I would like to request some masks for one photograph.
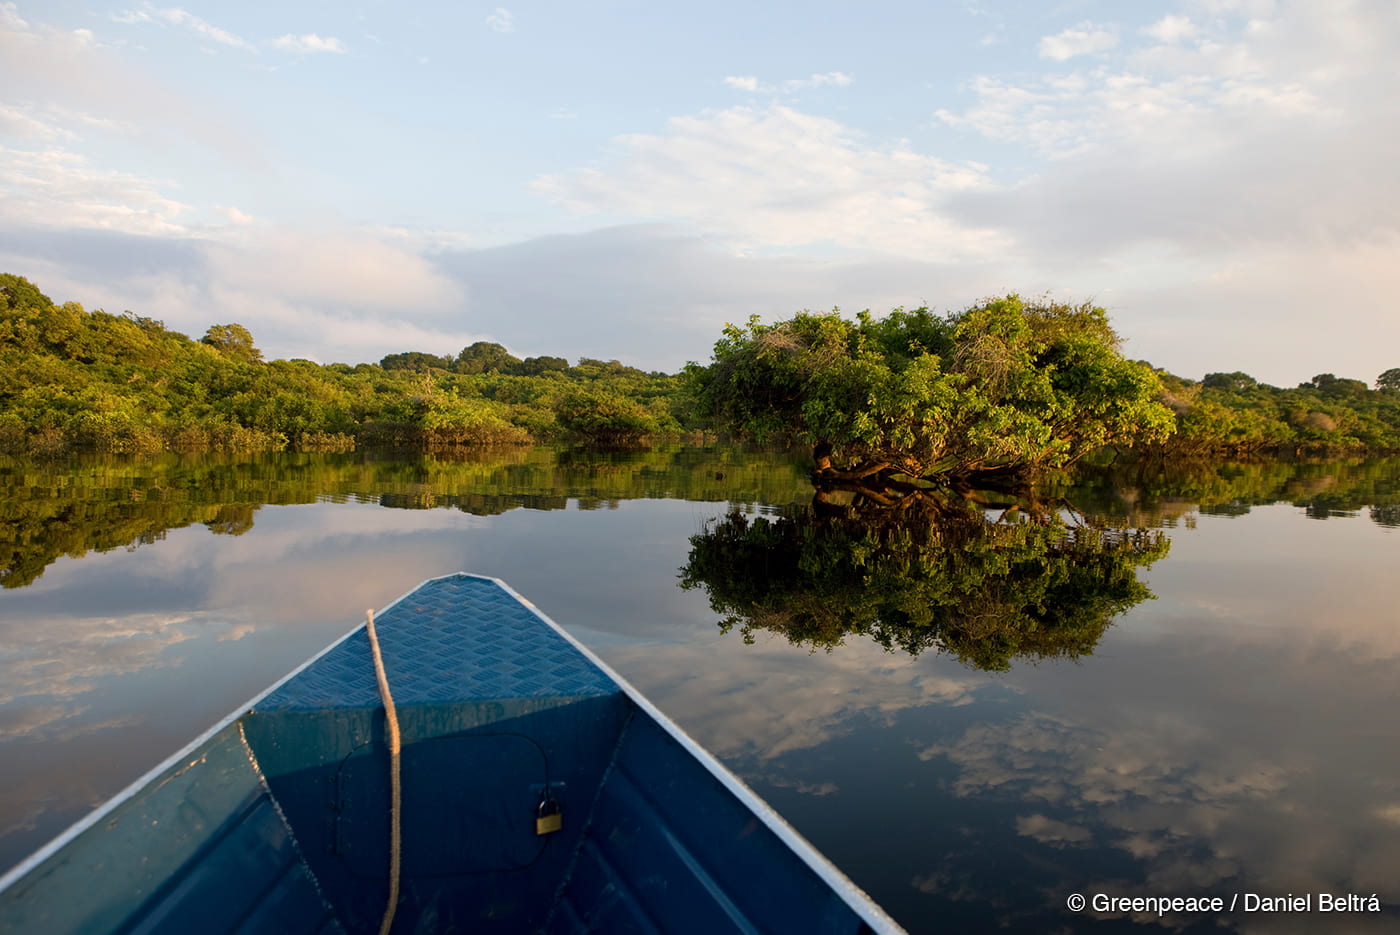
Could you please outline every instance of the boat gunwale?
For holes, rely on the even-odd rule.
[[[492,582],[565,640],[609,679],[750,811],[798,857],[876,933],[907,935],[902,927],[777,812],[644,695],[591,650],[501,578],[462,571],[426,578],[374,613],[382,616],[430,583],[465,577]],[[216,736],[251,713],[258,704],[365,628],[362,621],[238,707],[12,868],[0,877],[0,893],[5,892],[163,775],[183,763]]]

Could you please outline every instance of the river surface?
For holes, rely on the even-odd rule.
[[[455,458],[355,454],[88,460],[59,465],[0,460],[0,871],[9,867],[361,619],[429,577],[462,570],[501,577],[597,652],[750,785],[912,932],[1400,932],[1400,464],[1396,460],[1144,468],[1060,479],[1038,518],[1081,530],[1077,541],[1023,522],[1003,542],[934,515],[869,536],[856,564],[809,579],[813,552],[746,578],[755,556],[717,535],[723,526],[751,547],[785,529],[790,552],[829,534],[851,549],[852,529],[815,516],[801,458],[783,454],[677,447],[627,453],[519,449]],[[1219,897],[1236,909],[1187,914],[1093,908],[1094,897]],[[1379,911],[1321,912],[1321,895],[1377,897]],[[1003,504],[981,504],[976,515],[999,534],[1016,521]],[[1310,897],[1307,911],[1246,909],[1288,895]],[[904,590],[892,571],[912,554],[925,563]],[[815,587],[830,613],[785,609]],[[1136,536],[1131,554],[1088,533]],[[1092,903],[1082,912],[1067,907],[1076,893]]]

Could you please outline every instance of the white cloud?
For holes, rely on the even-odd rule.
[[[69,130],[34,116],[32,107],[22,107],[0,103],[0,134],[47,141],[75,139],[76,134]]]
[[[514,27],[512,13],[505,8],[497,7],[494,12],[488,15],[484,21],[493,30],[500,33],[510,33],[514,31]]]
[[[665,135],[627,135],[613,141],[619,157],[606,169],[581,169],[537,179],[530,187],[571,210],[635,217],[689,219],[707,231],[731,236],[740,247],[785,247],[827,245],[906,256],[939,257],[982,255],[1005,246],[1005,239],[987,230],[956,224],[940,207],[946,195],[986,185],[985,167],[974,163],[953,163],[912,151],[905,144],[874,148],[841,123],[774,104],[765,108],[740,107],[670,120]]]
[[[1125,285],[1103,299],[1122,332],[1132,335],[1131,352],[1198,380],[1204,373],[1238,371],[1243,354],[1253,354],[1257,363],[1244,368],[1263,381],[1289,387],[1322,371],[1370,381],[1395,359],[1390,349],[1400,346],[1400,320],[1385,303],[1377,303],[1374,297],[1400,294],[1400,235],[1353,238],[1326,245],[1301,246],[1287,243],[1251,243],[1232,249],[1221,248],[1221,256],[1198,272],[1186,272],[1163,284]],[[1347,332],[1367,336],[1365,341],[1318,344],[1318,310],[1347,309]]]
[[[1089,22],[1084,22],[1075,27],[1066,29],[1056,35],[1043,37],[1039,44],[1039,56],[1057,61],[1065,61],[1076,56],[1108,51],[1117,46],[1118,38],[1116,32]]]
[[[51,67],[62,67],[66,60],[79,53],[88,53],[104,47],[89,29],[64,30],[44,24],[33,26],[18,15],[16,4],[0,2],[0,68],[8,67],[22,77],[26,74],[25,68],[35,59],[47,60]],[[16,81],[15,87],[22,87],[28,82]]]
[[[891,724],[899,713],[927,706],[959,707],[973,703],[988,682],[973,673],[939,665],[933,657],[923,659],[891,654],[871,642],[850,642],[826,657],[822,667],[812,667],[808,650],[776,637],[745,646],[732,633],[665,648],[664,654],[647,645],[611,649],[607,658],[663,710],[685,712],[685,726],[706,749],[727,760],[753,758],[764,763],[795,751],[815,748],[871,722]],[[821,795],[829,790],[815,782],[800,791]],[[734,704],[736,696],[746,699],[743,705]],[[716,658],[724,659],[723,667],[713,665]]]
[[[54,119],[85,128],[100,130],[105,132],[128,133],[135,132],[135,127],[131,122],[105,117],[99,117],[86,113],[69,109],[56,104],[49,104],[44,108]]]
[[[227,241],[209,244],[205,253],[212,280],[230,291],[263,300],[272,297],[294,304],[310,303],[334,309],[348,308],[389,310],[412,309],[419,314],[450,309],[464,298],[458,286],[434,267],[433,262],[375,236],[288,230],[254,230]]]
[[[1386,367],[1378,347],[1400,344],[1400,323],[1362,296],[1392,294],[1400,285],[1400,179],[1391,168],[1400,160],[1400,64],[1392,53],[1400,44],[1400,26],[1386,3],[1361,1],[1339,8],[1299,2],[1278,7],[1192,6],[1195,34],[1185,39],[1186,21],[1159,22],[1135,47],[1116,50],[1103,65],[1030,77],[980,76],[970,85],[977,102],[961,112],[938,111],[940,120],[1049,161],[1008,188],[970,191],[952,198],[947,208],[965,226],[997,226],[1013,235],[1035,269],[1107,304],[1121,332],[1137,336],[1133,352],[1188,375],[1235,368],[1242,348],[1269,347],[1253,366],[1270,382],[1292,384],[1324,369],[1371,378]],[[1315,333],[1319,308],[1353,309],[1353,332],[1370,336],[1367,342],[1328,349],[1326,366],[1319,362]]]
[[[148,230],[134,224],[102,223],[106,217],[86,218],[83,232],[75,224],[0,227],[0,267],[27,274],[53,295],[75,299],[90,307],[130,308],[188,334],[199,335],[214,321],[239,321],[251,328],[266,355],[351,361],[376,360],[388,352],[409,349],[453,352],[477,339],[504,340],[502,321],[470,317],[469,291],[431,256],[456,238],[442,231],[432,241],[371,231],[349,234],[273,228],[257,222],[240,224],[241,210],[224,206],[230,225],[193,231]],[[0,200],[0,214],[15,220],[9,205]]]
[[[25,698],[55,698],[64,702],[92,691],[99,680],[172,663],[165,656],[168,647],[193,637],[186,626],[192,617],[152,614],[119,617],[71,618],[42,621],[43,625],[7,631],[3,653],[0,658],[0,705],[8,705]],[[80,713],[65,703],[63,716]],[[45,726],[57,718],[45,718]]]
[[[1022,182],[1011,198],[997,202],[998,216],[1021,229],[1027,218],[1016,213],[1045,199],[1046,211],[1033,222],[1048,238],[1080,250],[1087,245],[1170,242],[1189,252],[1247,248],[1259,241],[1345,239],[1395,232],[1400,214],[1400,187],[1388,167],[1400,159],[1400,136],[1392,131],[1400,114],[1400,70],[1387,50],[1400,43],[1400,28],[1375,5],[1356,4],[1354,21],[1341,26],[1302,3],[1259,34],[1217,36],[1191,49],[1158,47],[1129,54],[1126,68],[1101,68],[1016,82],[982,76],[973,86],[979,104],[961,113],[938,112],[940,119],[999,141],[1029,143],[1041,154],[1057,160],[1049,169]],[[1066,238],[1066,216],[1093,217],[1093,223],[1070,225],[1079,233]]]
[[[114,21],[125,24],[156,23],[180,27],[219,44],[256,52],[256,48],[249,42],[233,33],[213,25],[181,8],[159,8],[148,2],[135,9],[123,11],[112,16]]]
[[[1019,816],[1016,820],[1017,835],[1025,836],[1052,847],[1061,848],[1073,846],[1087,846],[1093,842],[1093,834],[1087,828],[1052,819],[1040,813],[1024,816]]]
[[[1198,28],[1187,16],[1167,15],[1145,29],[1144,33],[1164,43],[1174,43],[1191,37],[1197,34]]]
[[[0,211],[10,223],[28,223],[45,226],[111,230],[137,234],[178,234],[186,231],[178,219],[190,206],[163,195],[158,188],[171,183],[143,178],[127,173],[93,168],[83,156],[59,150],[17,150],[0,146]]]
[[[795,79],[784,82],[782,86],[783,90],[795,90],[814,87],[830,86],[843,87],[849,86],[854,82],[850,76],[840,72],[830,72],[823,74],[814,74],[805,79]]]
[[[572,355],[620,359],[650,369],[674,370],[689,360],[705,358],[724,324],[757,315],[784,318],[804,308],[916,306],[925,302],[965,302],[1018,285],[989,262],[891,258],[828,260],[771,255],[742,256],[723,238],[702,236],[686,225],[636,224],[599,230],[579,235],[547,237],[496,248],[442,254],[438,261],[468,292],[463,323],[493,322],[496,339],[534,355],[570,349]]]
[[[43,24],[29,25],[15,13],[13,4],[0,4],[0,86],[8,92],[7,103],[60,130],[81,134],[90,129],[136,134],[153,140],[172,130],[207,146],[218,155],[264,172],[270,168],[256,153],[234,110],[201,106],[168,85],[152,80],[107,48],[85,36]],[[163,157],[169,154],[168,136],[158,142]]]
[[[252,223],[254,219],[249,215],[233,206],[216,206],[216,210],[225,217],[227,218],[230,223],[235,225],[244,226]]]
[[[959,770],[950,791],[975,803],[1018,802],[1017,833],[1051,846],[1121,851],[1145,863],[1122,878],[1100,880],[1104,893],[1201,892],[1243,879],[1298,892],[1324,890],[1372,893],[1400,857],[1400,838],[1376,831],[1377,819],[1394,821],[1400,811],[1390,784],[1377,780],[1394,773],[1394,751],[1378,749],[1369,736],[1346,731],[1347,713],[1374,710],[1393,694],[1393,626],[1370,626],[1353,645],[1341,645],[1314,627],[1334,617],[1321,599],[1310,607],[1263,621],[1246,611],[1236,627],[1211,614],[1168,615],[1170,639],[1160,640],[1144,629],[1121,631],[1110,666],[1087,667],[1072,680],[1027,668],[1011,679],[1040,708],[1006,720],[990,719],[967,729],[959,740],[934,742],[919,755]],[[1195,672],[1192,691],[1183,693],[1179,682],[1154,678],[1165,669]],[[1111,686],[1133,686],[1111,710],[1099,703]],[[1282,581],[1278,567],[1260,568],[1258,580]],[[1323,707],[1296,704],[1299,697],[1326,697]],[[1364,636],[1373,634],[1386,642],[1379,655]],[[1190,635],[1195,631],[1213,634],[1208,648]],[[1304,569],[1297,590],[1307,592],[1309,573]],[[1216,588],[1239,588],[1239,581],[1221,581]],[[1346,539],[1354,549],[1371,536]],[[1367,532],[1359,519],[1349,531]]]
[[[841,72],[834,71],[820,74],[815,73],[807,78],[786,80],[775,85],[761,82],[754,76],[728,76],[723,79],[725,84],[733,89],[754,93],[775,94],[820,87],[848,87],[855,81],[852,77]]]
[[[25,31],[29,30],[29,23],[19,16],[17,5],[12,2],[0,3],[0,28],[15,31]]]
[[[288,34],[267,42],[270,46],[279,50],[300,54],[325,53],[345,54],[348,50],[340,39],[332,37],[321,37],[314,33],[308,33],[299,36]]]
[[[364,230],[365,234],[379,239],[393,242],[398,249],[425,256],[435,256],[448,250],[469,248],[475,245],[476,238],[468,232],[442,229],[416,228],[384,226]]]

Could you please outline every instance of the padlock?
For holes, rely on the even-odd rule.
[[[562,827],[562,813],[559,805],[546,791],[537,809],[535,822],[537,835],[544,835],[559,831]]]

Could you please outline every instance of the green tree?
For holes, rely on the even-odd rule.
[[[253,337],[245,326],[235,323],[213,325],[206,332],[200,342],[214,348],[231,359],[251,363],[260,362],[263,358],[262,352],[255,346]]]
[[[1244,393],[1257,387],[1259,382],[1246,373],[1237,371],[1229,373],[1214,373],[1206,374],[1202,382],[1203,387],[1211,389],[1217,389],[1232,393]]]
[[[1388,369],[1377,377],[1375,386],[1377,390],[1390,393],[1400,393],[1400,367]]]
[[[567,359],[559,357],[545,356],[528,357],[510,369],[511,374],[523,376],[534,376],[549,372],[565,372],[569,367]]]
[[[15,309],[47,310],[53,308],[53,302],[25,277],[5,273],[0,275],[0,312]]]
[[[436,355],[424,352],[403,352],[387,355],[381,359],[380,366],[387,370],[408,370],[418,372],[425,372],[433,368],[448,370],[454,366],[454,358]]]
[[[555,409],[556,418],[560,426],[596,442],[613,444],[635,442],[659,431],[659,425],[654,415],[638,402],[617,394],[596,390],[581,390],[569,394],[559,401]]]
[[[1029,302],[1010,295],[938,320],[926,308],[877,320],[865,312],[854,322],[838,315],[804,313],[769,327],[752,318],[746,328],[727,327],[708,366],[689,365],[687,372],[699,411],[722,428],[758,438],[797,441],[812,445],[819,480],[963,477],[979,474],[1015,475],[1068,465],[1099,448],[1164,438],[1175,426],[1171,411],[1157,401],[1162,388],[1151,367],[1124,359],[1102,308]]]
[[[464,374],[481,374],[493,371],[508,372],[512,367],[521,363],[520,359],[510,354],[504,346],[492,342],[478,341],[463,349],[458,355],[455,366],[456,372]]]

